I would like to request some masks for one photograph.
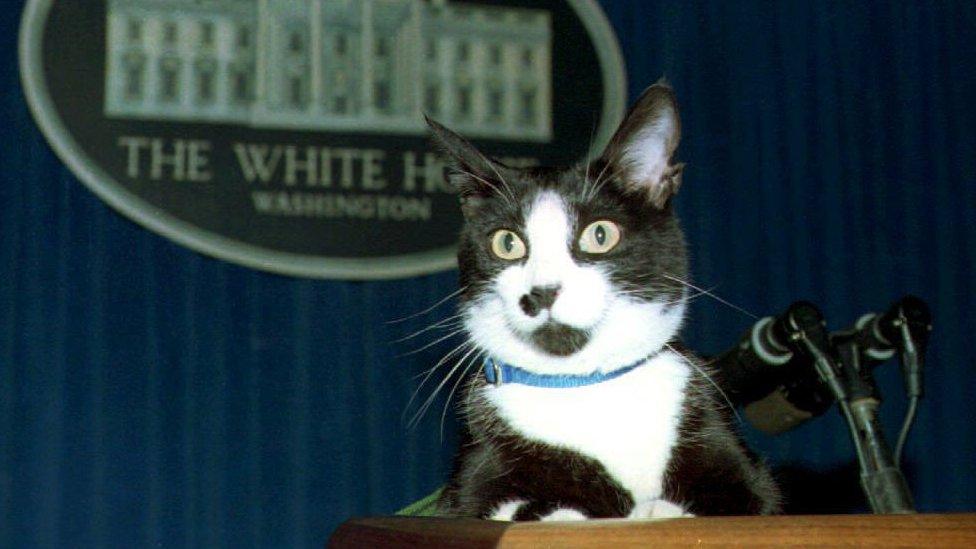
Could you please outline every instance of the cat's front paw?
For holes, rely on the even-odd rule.
[[[640,502],[635,505],[628,518],[641,519],[658,519],[688,517],[694,517],[695,515],[687,511],[680,505],[661,499]]]
[[[547,515],[539,517],[539,521],[579,521],[586,520],[589,518],[580,511],[572,508],[557,508]]]
[[[574,521],[587,520],[587,516],[582,512],[576,509],[564,507],[558,507],[554,505],[540,502],[529,503],[525,500],[517,499],[502,503],[486,517],[491,520],[510,521]]]
[[[489,520],[504,521],[510,521],[514,520],[515,515],[526,502],[526,500],[518,499],[502,503],[495,508],[495,510],[489,513],[486,518]]]

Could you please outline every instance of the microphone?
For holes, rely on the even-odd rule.
[[[831,334],[831,341],[853,340],[861,353],[861,363],[870,369],[893,357],[896,352],[900,353],[903,373],[906,383],[906,390],[909,396],[922,396],[921,365],[931,328],[931,314],[926,303],[916,296],[908,295],[893,303],[883,314],[868,313],[859,318],[851,329]]]
[[[829,388],[821,379],[814,364],[815,360],[804,345],[799,345],[800,333],[813,342],[826,343],[823,314],[810,302],[801,301],[794,303],[779,316],[760,319],[742,337],[739,344],[719,356],[714,362],[722,381],[723,388],[734,404],[744,406],[744,414],[757,429],[770,434],[782,433],[811,418],[826,412],[834,400]]]

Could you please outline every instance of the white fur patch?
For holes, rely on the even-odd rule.
[[[552,191],[544,191],[537,196],[527,216],[524,229],[530,254],[525,263],[511,266],[501,273],[496,282],[496,289],[505,301],[510,323],[516,328],[529,333],[550,319],[581,329],[589,328],[599,321],[605,310],[609,287],[604,273],[596,267],[576,265],[570,252],[575,235],[573,230],[574,222],[561,196]],[[519,305],[520,298],[536,287],[558,286],[561,290],[550,311],[544,310],[534,317],[525,314]]]
[[[578,510],[569,508],[558,508],[551,513],[540,518],[540,521],[574,521],[587,520],[588,517]]]
[[[628,518],[637,519],[656,519],[686,517],[694,517],[695,515],[686,511],[682,506],[662,499],[655,500],[647,500],[639,502],[635,505]]]
[[[514,516],[525,502],[527,501],[519,499],[521,500],[513,500],[500,504],[496,510],[488,515],[488,520],[508,521],[512,521]]]
[[[681,356],[665,350],[640,367],[622,376],[602,383],[567,389],[541,388],[517,384],[484,387],[485,397],[496,407],[501,418],[525,438],[572,450],[597,460],[639,502],[659,499],[663,491],[663,476],[677,438],[685,386],[690,375],[689,366]]]

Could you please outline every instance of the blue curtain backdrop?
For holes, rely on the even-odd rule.
[[[457,431],[450,416],[440,437],[440,400],[413,431],[400,420],[418,375],[448,349],[442,346],[399,357],[432,337],[401,345],[390,342],[451,313],[450,305],[399,324],[384,323],[423,309],[457,287],[453,272],[400,281],[367,283],[302,280],[256,272],[192,253],[124,219],[94,197],[54,156],[27,111],[18,76],[15,46],[21,7],[14,2],[0,13],[2,115],[0,161],[0,546],[319,546],[339,522],[353,515],[388,513],[428,492],[444,479]],[[971,2],[673,2],[607,0],[602,3],[617,33],[627,62],[632,97],[664,73],[673,82],[683,106],[685,136],[680,155],[689,163],[678,205],[691,243],[695,279],[755,315],[772,313],[801,297],[820,303],[834,329],[911,291],[929,301],[936,315],[924,403],[906,456],[918,504],[925,511],[976,510],[976,434],[972,340],[976,260],[975,5]],[[749,436],[771,463],[828,474],[820,492],[857,492],[845,470],[853,456],[844,427],[833,411],[783,437]],[[686,330],[688,341],[703,353],[721,351],[751,323],[752,318],[715,302],[698,300]],[[892,431],[904,410],[896,367],[882,374],[886,423]]]

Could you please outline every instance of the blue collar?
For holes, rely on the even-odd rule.
[[[485,359],[482,369],[487,382],[499,386],[505,383],[513,383],[543,388],[572,388],[601,383],[621,376],[633,370],[647,361],[651,357],[645,357],[632,364],[606,373],[599,371],[584,375],[562,374],[556,375],[535,373],[489,358]]]

